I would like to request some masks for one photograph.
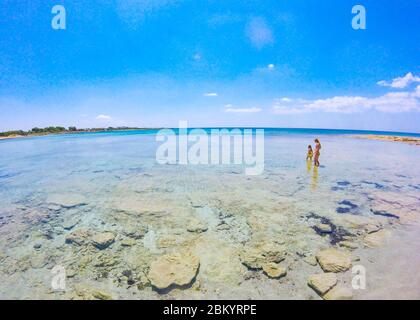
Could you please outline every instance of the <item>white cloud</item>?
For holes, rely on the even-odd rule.
[[[387,81],[383,80],[377,82],[378,85],[382,86],[395,88],[400,89],[405,88],[411,84],[412,83],[416,83],[420,82],[420,77],[416,76],[415,76],[410,72],[405,75],[405,76],[396,78],[391,81]]]
[[[335,96],[335,97],[324,99],[318,99],[307,103],[303,105],[304,109],[311,111],[320,111],[342,113],[352,113],[364,111],[366,108],[370,108],[368,101],[370,99],[366,98],[357,96]]]
[[[219,94],[214,92],[211,92],[207,93],[202,94],[207,97],[217,97],[218,95]]]
[[[373,110],[381,112],[391,113],[410,112],[420,112],[420,84],[412,91],[389,92],[383,95],[375,97],[353,96],[337,96],[320,99],[292,99],[285,97],[275,100],[272,109],[275,114],[294,114],[314,112],[349,113],[360,113],[369,110]],[[404,88],[413,83],[420,82],[420,78],[415,76],[411,72],[403,77],[395,78],[391,82],[381,81],[377,83],[381,85],[399,89]]]
[[[304,109],[281,105],[274,105],[273,108],[273,112],[277,114],[284,114],[282,115],[291,114],[297,114],[304,113],[305,111]]]
[[[225,110],[225,112],[230,113],[257,113],[262,111],[262,109],[258,107],[246,108],[237,108],[227,107]]]
[[[272,70],[276,67],[275,66],[274,64],[270,64],[266,67],[270,70]]]
[[[418,85],[412,95],[414,96],[412,97],[419,98],[420,98],[420,85]]]
[[[284,97],[280,99],[282,102],[290,102],[293,100],[287,97]]]
[[[416,111],[420,111],[420,102],[417,90],[413,92],[391,92],[384,95],[380,97],[368,100],[368,104],[370,104],[372,108],[374,108],[379,111],[391,113],[405,112]]]
[[[418,85],[414,91],[394,92],[390,92],[378,97],[348,96],[338,96],[322,99],[309,100],[301,99],[292,100],[283,98],[275,100],[272,109],[275,114],[294,114],[316,112],[347,113],[358,113],[370,110],[375,110],[381,112],[391,113],[410,112],[420,112],[420,85]]]
[[[112,119],[112,117],[108,115],[101,114],[97,116],[96,119],[99,120],[108,121]]]
[[[246,34],[251,43],[255,48],[260,49],[264,47],[273,43],[274,39],[273,33],[271,29],[267,24],[265,19],[261,17],[255,17],[251,19],[246,27]]]
[[[201,54],[197,53],[193,56],[193,59],[196,61],[200,61],[202,57],[201,58]]]

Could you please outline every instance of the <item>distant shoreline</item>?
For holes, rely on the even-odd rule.
[[[394,142],[399,142],[420,146],[420,138],[403,136],[397,136],[377,135],[368,134],[366,135],[352,135],[348,137],[360,139],[365,139],[376,140]]]
[[[27,131],[21,131],[21,130],[6,132],[0,132],[0,140],[12,139],[23,138],[36,137],[54,135],[74,134],[89,133],[100,133],[122,131],[120,132],[131,131],[140,131],[157,130],[157,128],[96,128],[92,129],[82,129],[70,130],[66,129],[59,131],[45,131],[41,132]],[[45,129],[39,129],[42,130],[47,130]]]

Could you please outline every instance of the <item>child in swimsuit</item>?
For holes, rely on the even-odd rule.
[[[313,153],[313,151],[311,145],[308,145],[308,148],[306,160],[308,160],[312,161]]]

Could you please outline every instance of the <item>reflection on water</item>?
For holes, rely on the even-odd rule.
[[[312,165],[312,161],[310,160],[306,160],[307,166],[307,173],[310,173]]]
[[[312,179],[311,186],[312,190],[315,190],[317,188],[318,180],[318,166],[315,166],[314,164],[313,169]]]
[[[311,180],[310,182],[311,190],[316,190],[318,182],[318,166],[313,165],[311,160],[306,160],[306,163],[307,173],[311,175]],[[312,175],[311,173],[311,170],[313,166]]]
[[[265,135],[265,172],[259,176],[245,176],[242,166],[160,165],[155,162],[156,141],[153,135],[104,134],[100,135],[62,136],[0,141],[0,298],[88,298],[103,297],[144,299],[191,298],[203,299],[212,298],[296,298],[311,299],[320,297],[307,285],[308,275],[321,272],[319,266],[311,262],[318,250],[331,246],[346,236],[356,249],[345,249],[356,256],[365,257],[362,242],[366,231],[385,229],[400,232],[400,224],[418,218],[420,173],[415,165],[420,157],[420,147],[379,141],[360,140],[326,135],[321,139],[324,147],[323,167],[314,167],[311,162],[304,163],[302,156],[313,136],[303,134]],[[199,258],[200,265],[197,275],[186,288],[173,290],[166,294],[158,293],[148,275],[154,261],[166,254],[176,253],[188,260],[187,251]],[[272,280],[262,272],[247,268],[243,253],[261,249],[261,244],[281,247],[288,255],[279,265],[288,269],[285,279]],[[63,292],[51,291],[51,270],[56,264],[64,265],[67,275],[67,289]],[[335,228],[331,234],[317,233],[315,226],[323,221],[327,221]],[[362,229],[353,230],[358,223],[348,221],[356,216]],[[336,210],[349,203],[357,205],[347,210]],[[373,263],[361,260],[369,266]]]

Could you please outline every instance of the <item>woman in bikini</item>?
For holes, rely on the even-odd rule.
[[[315,145],[314,160],[314,164],[315,166],[319,166],[319,160],[321,145],[319,139],[316,138],[314,141],[315,141]]]

